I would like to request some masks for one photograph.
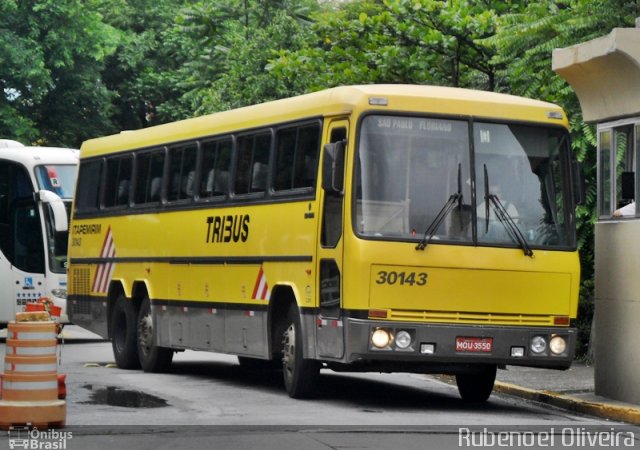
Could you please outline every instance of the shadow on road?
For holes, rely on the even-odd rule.
[[[380,413],[391,409],[401,411],[426,411],[431,410],[471,412],[476,411],[508,413],[513,414],[524,410],[506,402],[498,402],[494,399],[482,404],[473,404],[465,402],[458,396],[457,390],[447,388],[447,393],[437,384],[431,384],[427,378],[421,379],[421,375],[416,375],[410,378],[416,385],[408,385],[382,379],[371,379],[362,374],[351,374],[337,373],[330,370],[323,370],[319,378],[316,395],[305,401],[319,401],[338,404],[360,409],[365,412]],[[201,377],[204,380],[226,383],[233,386],[286,396],[280,370],[262,370],[245,368],[237,364],[221,362],[188,362],[174,362],[170,373]]]

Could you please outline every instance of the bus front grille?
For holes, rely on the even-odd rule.
[[[553,326],[554,322],[554,316],[544,315],[509,314],[489,313],[467,312],[441,311],[420,311],[398,310],[389,310],[387,318],[393,320],[429,322],[434,323],[453,323],[476,324],[513,325],[544,326]]]

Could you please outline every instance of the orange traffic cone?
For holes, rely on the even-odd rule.
[[[31,425],[39,427],[63,427],[66,419],[66,402],[59,399],[56,348],[57,350],[57,323],[50,321],[41,321],[33,322],[25,321],[23,322],[13,322],[8,325],[8,335],[6,341],[5,372],[2,378],[2,400],[0,400],[0,428],[23,425]]]

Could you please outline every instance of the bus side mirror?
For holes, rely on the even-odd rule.
[[[576,160],[573,160],[571,165],[572,171],[572,177],[574,197],[574,201],[575,205],[582,205],[585,200],[585,178],[582,164]]]
[[[39,201],[50,206],[53,213],[55,232],[63,232],[68,231],[68,220],[65,205],[61,198],[54,192],[46,190],[40,190],[38,194]]]
[[[325,192],[336,194],[342,194],[344,187],[344,181],[345,151],[346,141],[345,140],[327,144],[324,147],[322,174],[322,187]]]

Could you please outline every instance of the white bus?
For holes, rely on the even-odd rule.
[[[15,318],[16,313],[24,310],[27,303],[35,302],[42,297],[49,297],[55,305],[62,308],[61,323],[68,322],[66,311],[67,279],[66,273],[69,213],[76,180],[79,151],[73,149],[24,146],[16,141],[0,140],[0,287],[0,329]]]

